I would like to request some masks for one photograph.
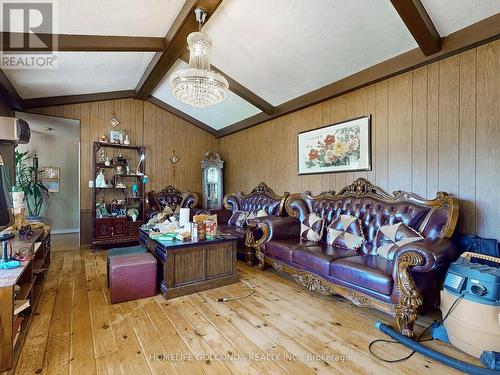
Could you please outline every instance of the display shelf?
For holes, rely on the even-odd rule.
[[[20,241],[17,236],[9,241],[15,254],[19,249],[30,247],[33,254],[33,259],[22,262],[20,267],[13,269],[0,271],[0,332],[3,332],[0,336],[0,373],[10,371],[15,365],[18,359],[35,310],[40,298],[43,285],[47,272],[36,273],[42,266],[48,269],[50,262],[50,233],[43,230],[35,230],[34,236],[29,240]],[[14,314],[14,299],[26,299],[30,300],[30,306],[17,315]],[[19,335],[15,329],[15,321],[18,316],[23,316]]]
[[[114,186],[112,187],[95,187],[95,179],[92,191],[92,249],[94,250],[98,247],[123,243],[139,242],[139,225],[126,216],[119,217],[109,216],[97,218],[96,213],[97,193],[102,195],[106,201],[106,207],[109,213],[112,207],[117,207],[127,209],[133,207],[139,210],[138,220],[142,220],[145,216],[145,187],[142,183],[141,178],[146,174],[146,161],[143,160],[139,169],[140,174],[134,173],[116,173],[108,172],[106,179],[110,178]],[[103,147],[129,150],[137,152],[137,157],[139,161],[145,153],[145,146],[120,145],[96,141],[94,144],[94,153],[93,157],[94,167],[94,176],[97,176],[97,172],[101,169],[103,164],[100,159],[98,161],[99,150]],[[131,166],[132,160],[135,160],[135,156],[131,156],[131,152],[123,152],[123,157],[118,158],[114,158],[107,170],[120,165],[126,165]],[[126,188],[116,187],[117,182],[127,179],[135,179],[139,188],[137,197],[129,197],[131,181],[127,181]],[[123,197],[126,201],[121,204],[114,204],[110,203],[111,197],[120,200],[118,194],[123,192]],[[131,205],[134,200],[138,203]],[[105,195],[108,192],[113,195]]]

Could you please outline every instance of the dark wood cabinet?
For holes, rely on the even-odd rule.
[[[125,243],[139,242],[139,229],[145,221],[145,188],[143,178],[145,174],[145,148],[141,146],[118,145],[101,142],[94,142],[94,187],[92,188],[93,210],[92,248],[103,247]],[[108,187],[95,186],[96,177],[101,170],[105,176],[107,181],[111,181]],[[104,149],[106,153],[111,152],[116,153],[111,161],[104,163],[99,155]],[[100,199],[102,198],[109,215],[103,214],[96,209],[97,205],[101,206]],[[135,222],[127,211],[132,208],[137,209],[138,215],[134,217]],[[124,210],[117,214],[112,212],[116,207]],[[130,189],[133,184],[137,185],[138,190],[133,192]],[[130,168],[138,165],[139,171]],[[117,166],[121,166],[119,171]]]

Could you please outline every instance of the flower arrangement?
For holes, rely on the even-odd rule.
[[[311,144],[307,146],[308,151],[305,163],[307,168],[322,167],[347,166],[357,162],[360,158],[360,129],[358,125],[350,128],[343,128],[326,135],[325,138],[319,141],[315,144]]]

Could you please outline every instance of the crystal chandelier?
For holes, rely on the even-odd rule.
[[[208,107],[221,102],[226,98],[229,86],[227,81],[222,75],[210,70],[210,49],[212,45],[210,37],[205,33],[201,31],[201,27],[205,20],[206,15],[206,11],[200,8],[195,9],[196,19],[199,25],[199,31],[190,33],[187,38],[188,48],[190,52],[189,65],[191,67],[173,72],[170,78],[170,85],[174,98],[192,106],[200,108]]]

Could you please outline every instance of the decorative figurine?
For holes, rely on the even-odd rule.
[[[105,134],[101,135],[101,136],[99,140],[102,142],[106,142],[106,143],[108,142],[108,138],[107,138],[106,134]]]
[[[124,145],[130,145],[129,135],[127,134],[126,134],[124,139],[123,142]]]
[[[137,197],[138,189],[139,191],[139,185],[138,187],[137,183],[134,183],[131,188],[132,196],[133,197]]]
[[[104,165],[108,167],[109,165],[110,167],[111,163],[109,156],[106,155],[104,163]]]
[[[103,170],[101,169],[96,177],[95,182],[95,187],[98,188],[106,188],[107,186]]]

